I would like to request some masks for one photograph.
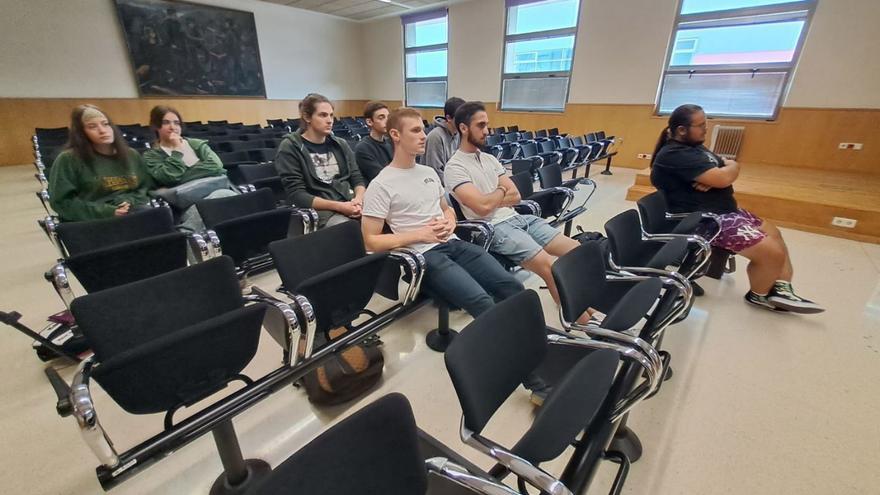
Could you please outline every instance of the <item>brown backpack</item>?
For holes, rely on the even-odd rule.
[[[350,401],[364,394],[378,382],[382,375],[384,364],[384,357],[379,346],[381,342],[377,339],[371,339],[366,342],[354,345],[342,352],[335,354],[329,358],[320,366],[303,377],[302,383],[311,402],[318,405],[335,405]],[[331,338],[337,337],[342,333],[331,332]]]

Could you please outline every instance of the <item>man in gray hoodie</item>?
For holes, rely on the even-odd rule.
[[[325,96],[311,93],[299,104],[302,128],[286,136],[278,148],[274,164],[279,174],[287,196],[294,206],[315,209],[319,217],[319,227],[330,226],[352,219],[360,219],[365,191],[365,182],[358,168],[353,152],[345,141],[332,135],[333,106]]]
[[[443,178],[443,171],[447,162],[458,148],[460,138],[454,122],[455,111],[466,101],[457,97],[451,97],[444,103],[444,117],[435,117],[436,127],[428,133],[425,147],[424,164],[435,169],[439,177]]]

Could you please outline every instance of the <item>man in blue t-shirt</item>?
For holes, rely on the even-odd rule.
[[[707,130],[706,115],[697,105],[682,105],[674,110],[669,119],[669,125],[662,133],[652,160],[651,181],[656,188],[663,192],[673,213],[700,211],[718,214],[722,230],[713,242],[714,246],[742,255],[750,260],[747,270],[750,282],[750,290],[745,296],[746,302],[772,310],[805,313],[817,313],[825,310],[820,306],[795,294],[791,284],[793,269],[787,247],[779,230],[747,210],[738,208],[732,185],[739,176],[740,167],[737,162],[719,157],[703,146]]]

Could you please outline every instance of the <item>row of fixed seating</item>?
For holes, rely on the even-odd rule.
[[[269,243],[268,248],[284,284],[287,300],[268,297],[258,289],[237,297],[240,273],[233,259],[219,258],[157,276],[103,288],[71,303],[74,315],[96,353],[82,364],[68,396],[59,397],[59,411],[77,416],[89,442],[102,461],[97,473],[106,488],[129,475],[128,465],[142,465],[192,439],[193,432],[213,429],[226,471],[221,480],[237,484],[253,482],[247,470],[234,441],[231,412],[297,379],[322,358],[366,337],[414,306],[423,264],[411,253],[397,253],[410,283],[396,313],[379,315],[341,340],[315,346],[315,333],[349,323],[359,316],[376,289],[390,255],[366,255],[356,222]],[[652,347],[669,324],[684,317],[692,299],[686,275],[662,270],[681,261],[672,251],[688,244],[680,239],[646,251],[650,259],[636,260],[640,265],[627,266],[629,253],[611,252],[618,269],[609,273],[598,245],[588,243],[559,260],[553,270],[561,293],[564,331],[548,331],[535,293],[525,292],[475,320],[450,347],[445,361],[464,412],[462,439],[502,463],[504,469],[486,473],[455,468],[448,476],[474,476],[495,485],[509,472],[541,489],[579,486],[604,457],[620,462],[621,483],[637,445],[630,431],[619,427],[623,418],[638,402],[657,392],[670,359]],[[561,370],[545,370],[557,385],[532,426],[511,451],[479,436],[493,413],[526,375],[541,366],[544,356],[548,362],[569,364]],[[219,407],[209,406],[186,421],[175,425],[172,415],[182,401],[189,406],[236,378],[253,355],[260,319],[266,310],[288,315],[288,331],[273,334],[285,347],[285,366],[249,383]],[[101,429],[87,388],[91,376],[126,410],[135,414],[167,412],[166,430],[148,441],[154,448],[116,452]],[[558,480],[539,469],[539,463],[556,457],[583,432],[582,440],[571,462],[583,466]],[[162,208],[88,226],[69,224],[69,229],[92,227],[82,240],[121,224],[164,215],[166,231],[170,224]],[[640,237],[639,223],[628,225],[616,217],[605,226],[613,248]],[[260,493],[276,493],[272,486],[288,485],[290,474],[309,447],[265,477]],[[160,320],[142,318],[117,303],[147,293],[153,301],[138,306],[154,315],[156,307],[168,308]],[[580,327],[572,322],[589,306],[609,314],[602,327]],[[624,333],[648,315],[637,338]],[[215,380],[195,387],[190,377],[209,375]],[[361,482],[394,483],[398,476],[379,477]],[[150,377],[151,387],[137,387],[139,377]],[[638,275],[641,266],[662,276]],[[303,333],[306,348],[302,354],[297,347]],[[700,270],[701,260],[684,273]],[[186,262],[178,246],[177,263]],[[574,333],[586,333],[591,339],[575,338]],[[175,303],[185,291],[185,305]],[[248,201],[251,194],[229,200]],[[322,480],[316,471],[307,478]],[[65,246],[75,245],[68,235]],[[69,407],[72,398],[80,409]],[[331,488],[328,493],[348,493]],[[206,224],[212,215],[205,209]]]

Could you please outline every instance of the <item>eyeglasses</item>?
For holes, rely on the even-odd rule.
[[[691,125],[688,127],[695,127],[705,129],[707,129],[707,123],[705,122],[699,125]]]
[[[181,124],[182,123],[178,120],[162,120],[162,124],[163,126],[168,125],[180,126]]]

